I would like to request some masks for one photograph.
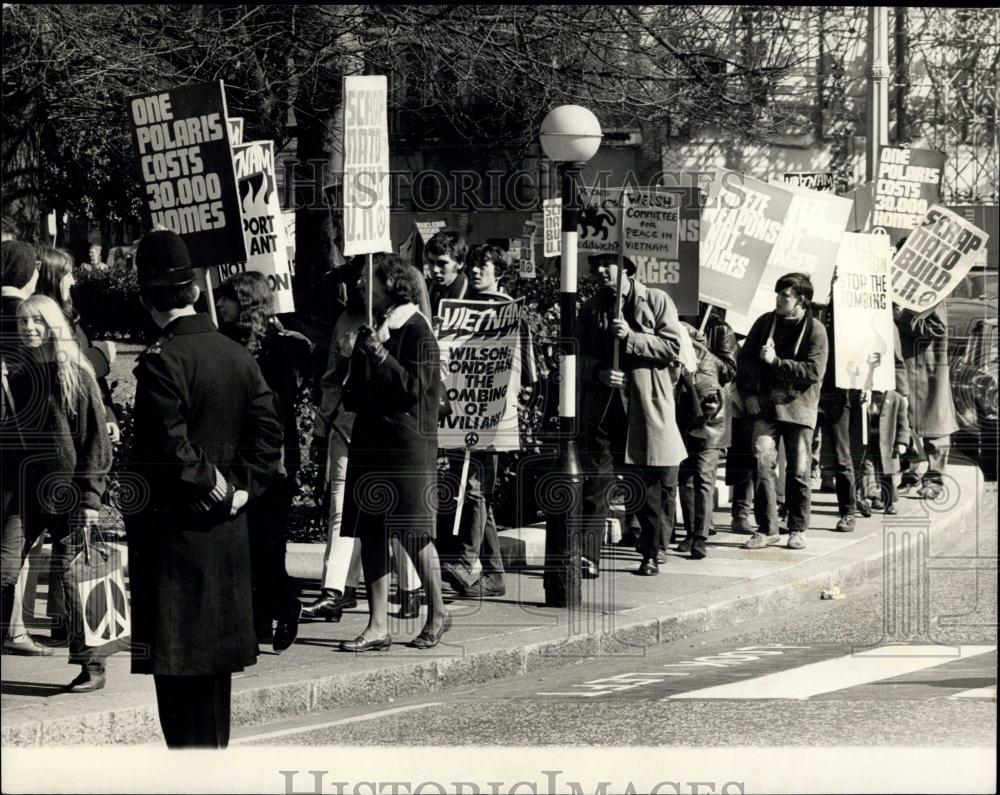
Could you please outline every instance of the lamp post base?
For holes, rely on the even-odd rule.
[[[560,473],[560,478],[552,483],[553,492],[552,501],[565,509],[551,511],[547,516],[546,524],[544,589],[546,607],[577,608],[581,605],[582,508],[583,496],[583,478],[576,452],[575,442],[566,439],[560,446],[560,455],[554,469]]]

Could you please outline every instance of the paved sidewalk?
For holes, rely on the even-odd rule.
[[[365,605],[346,613],[341,623],[304,622],[295,646],[280,655],[265,650],[254,667],[233,677],[234,728],[349,704],[384,703],[401,697],[563,665],[598,654],[642,655],[644,645],[663,643],[819,599],[821,590],[838,584],[848,596],[866,579],[881,579],[888,553],[896,562],[929,549],[930,568],[966,533],[996,532],[996,485],[984,485],[978,468],[958,465],[951,468],[947,492],[938,505],[902,497],[898,516],[860,519],[854,534],[833,533],[837,517],[834,495],[814,493],[813,526],[806,535],[807,549],[795,552],[780,546],[752,552],[739,548],[746,538],[722,531],[711,539],[708,559],[696,562],[671,552],[658,577],[646,578],[634,574],[641,559],[631,548],[605,546],[600,579],[584,582],[584,608],[577,614],[544,606],[541,568],[535,567],[544,531],[536,526],[509,533],[520,540],[528,568],[507,575],[507,595],[478,601],[459,599],[446,587],[455,626],[435,650],[418,651],[404,644],[418,633],[424,619],[390,620],[395,643],[389,652],[354,655],[337,651],[338,642],[356,637],[367,623]],[[127,654],[110,659],[107,688],[91,695],[67,694],[59,689],[77,674],[62,648],[51,658],[2,657],[2,740],[4,745],[141,743],[160,740],[152,677],[129,675]],[[316,596],[322,545],[291,545],[288,569],[301,580],[304,600]],[[728,515],[717,512],[716,527],[729,527]],[[927,546],[921,547],[916,538],[927,533]],[[36,614],[45,615],[40,592]],[[952,559],[947,565],[976,565]]]

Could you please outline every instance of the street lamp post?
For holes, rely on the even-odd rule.
[[[580,169],[598,151],[602,135],[600,124],[592,112],[580,106],[566,105],[551,110],[542,122],[540,133],[541,146],[549,158],[560,163],[562,203],[562,238],[560,280],[560,387],[559,391],[560,443],[556,470],[561,477],[547,486],[555,492],[548,501],[566,506],[565,512],[551,510],[547,513],[544,587],[546,606],[578,608],[581,604],[581,571],[583,475],[576,449],[577,422],[576,367],[576,345],[577,244],[579,208],[578,190]]]

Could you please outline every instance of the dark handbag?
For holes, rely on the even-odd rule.
[[[675,391],[677,424],[680,431],[684,433],[694,427],[703,417],[701,402],[696,389],[693,376],[681,368]]]
[[[131,631],[129,602],[125,581],[124,562],[119,551],[105,541],[99,529],[94,528],[95,541],[91,539],[89,530],[82,530],[83,547],[69,564],[65,576],[68,588],[67,617],[82,630],[79,634],[85,645],[101,656],[128,649]]]

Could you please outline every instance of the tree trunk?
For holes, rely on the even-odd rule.
[[[905,7],[896,7],[895,12],[895,76],[896,82],[894,99],[896,118],[896,127],[895,144],[909,143],[910,139],[907,110],[909,87],[909,40],[907,26],[907,11]]]

